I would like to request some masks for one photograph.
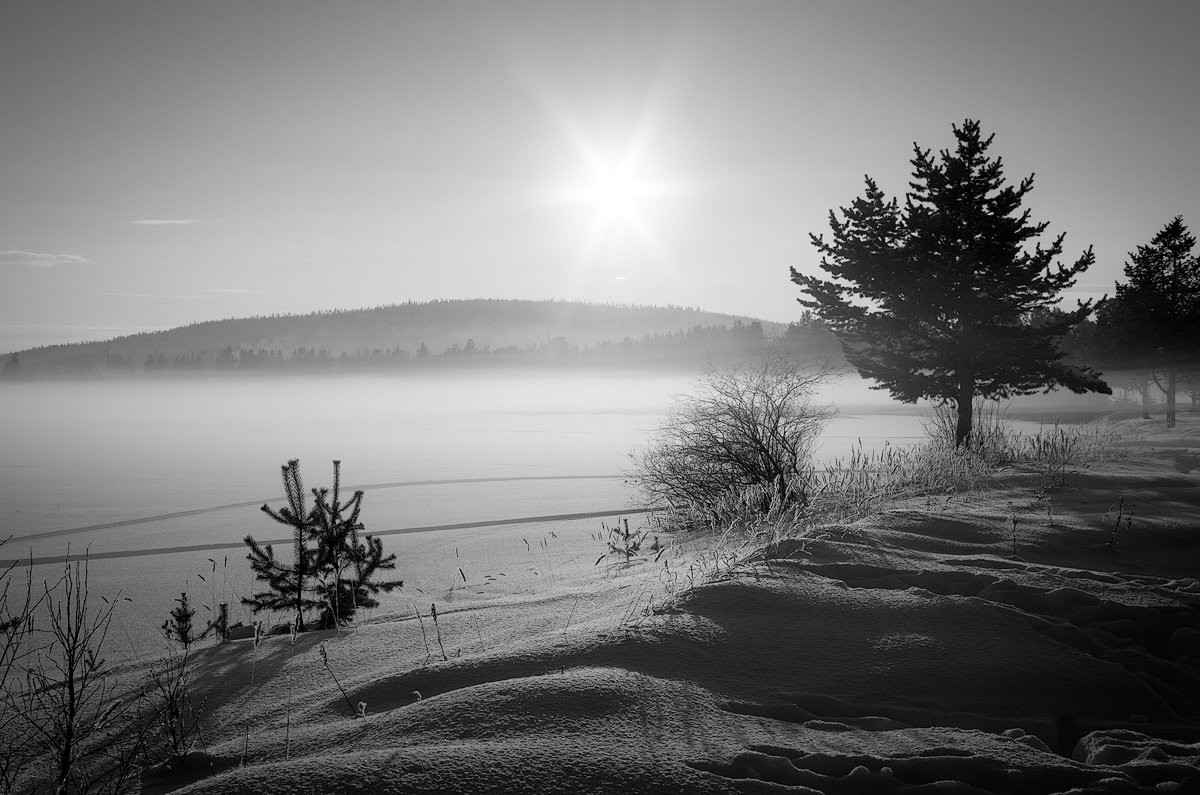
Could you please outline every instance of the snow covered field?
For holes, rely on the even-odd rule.
[[[664,538],[665,551],[630,565],[592,565],[605,548],[596,522],[577,523],[552,533],[520,526],[436,537],[407,550],[422,572],[397,604],[350,630],[225,643],[197,653],[195,686],[205,702],[206,761],[146,778],[146,792],[169,791],[195,780],[185,792],[675,792],[974,793],[1193,792],[1200,747],[1200,421],[1186,416],[1174,433],[1144,422],[1145,438],[1126,458],[1092,466],[1040,498],[1035,475],[1001,472],[986,490],[892,505],[878,515],[755,551],[753,539],[708,547],[692,538]],[[351,703],[366,702],[366,718],[356,718],[317,656],[322,645]],[[707,558],[718,560],[719,575],[683,589]],[[1109,547],[1119,496],[1132,517]],[[733,569],[720,566],[722,549],[745,556]]]

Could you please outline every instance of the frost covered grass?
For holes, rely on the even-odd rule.
[[[955,413],[947,407],[935,408],[923,423],[927,439],[911,446],[886,444],[872,451],[857,443],[845,457],[836,458],[823,468],[810,468],[783,484],[758,484],[743,488],[730,488],[708,504],[698,505],[687,503],[671,506],[655,514],[662,527],[678,530],[710,530],[724,537],[791,536],[824,524],[851,522],[876,512],[893,503],[915,497],[941,497],[968,494],[987,486],[1000,472],[1022,472],[1034,475],[1036,489],[1043,491],[1065,485],[1070,475],[1096,463],[1119,458],[1125,445],[1137,439],[1134,430],[1105,418],[1082,424],[1066,424],[1056,418],[1032,432],[1018,431],[996,402],[981,402],[976,408],[971,443],[961,448],[954,446]]]
[[[657,609],[668,612],[696,585],[719,579],[740,564],[787,539],[816,538],[829,528],[846,526],[912,499],[924,498],[926,508],[953,498],[981,493],[998,483],[1001,473],[1029,474],[1032,493],[1045,504],[1049,523],[1053,520],[1049,491],[1066,485],[1070,476],[1092,465],[1122,457],[1125,446],[1139,438],[1135,430],[1104,417],[1087,423],[1063,423],[1057,418],[1028,433],[1017,429],[996,401],[981,402],[975,406],[975,423],[970,443],[962,448],[954,446],[955,414],[949,407],[935,408],[923,422],[927,439],[909,446],[888,444],[871,451],[858,442],[844,458],[836,458],[824,468],[812,468],[783,484],[758,484],[743,488],[732,488],[704,505],[680,504],[654,514],[651,520],[665,532],[691,531],[706,537],[691,546],[704,551],[656,561],[662,588]],[[653,602],[654,594],[642,594],[647,604]]]
[[[990,402],[977,405],[971,441],[962,448],[954,446],[955,414],[945,406],[934,410],[925,420],[926,440],[911,446],[884,445],[880,450],[866,451],[860,444],[822,470],[813,470],[803,487],[812,495],[806,517],[808,525],[831,522],[844,523],[867,516],[897,501],[919,497],[932,498],[968,494],[987,487],[1002,471],[1032,474],[1034,489],[1041,492],[1065,485],[1070,475],[1091,465],[1120,457],[1125,445],[1137,437],[1129,428],[1105,418],[1083,424],[1064,424],[1056,418],[1031,433],[1020,431],[1005,417],[998,403]]]

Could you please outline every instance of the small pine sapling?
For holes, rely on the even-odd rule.
[[[261,549],[250,535],[244,540],[250,549],[249,559],[258,579],[265,581],[269,589],[242,601],[257,613],[261,610],[293,609],[298,630],[305,631],[303,615],[306,610],[318,611],[317,625],[321,628],[333,628],[351,621],[359,607],[377,607],[375,595],[402,587],[403,580],[375,581],[378,571],[395,568],[396,555],[383,555],[381,538],[359,534],[365,528],[359,519],[363,495],[360,489],[344,504],[340,496],[340,461],[334,461],[334,488],[312,489],[314,504],[311,510],[306,508],[298,460],[293,459],[281,469],[289,505],[276,512],[265,504],[261,509],[277,521],[292,527],[294,531],[294,556],[290,566],[277,561],[269,544]]]
[[[218,611],[216,617],[207,622],[205,633],[212,632],[218,640],[219,643],[225,643],[230,631],[229,616],[229,607],[228,603],[222,603],[218,605]]]
[[[359,712],[350,700],[348,695],[344,688],[338,679],[329,662],[326,646],[323,642],[319,647],[319,655],[323,665],[335,683],[352,713],[355,717],[359,717]]]
[[[209,622],[206,628],[198,634],[195,633],[193,621],[196,614],[195,609],[190,606],[187,592],[181,592],[180,597],[176,599],[176,606],[170,611],[168,619],[163,623],[161,630],[167,638],[182,645],[186,651],[192,644],[207,636],[213,628],[213,622]]]
[[[304,632],[304,611],[321,607],[322,601],[309,597],[307,585],[315,566],[318,551],[307,544],[315,521],[314,511],[307,510],[298,459],[292,459],[282,467],[282,478],[288,505],[276,511],[265,503],[260,509],[274,520],[293,529],[293,561],[290,566],[276,558],[271,545],[260,546],[249,534],[243,539],[249,548],[248,559],[257,579],[266,582],[268,589],[241,600],[256,613],[265,610],[292,610],[299,629]]]
[[[319,625],[325,629],[350,622],[359,607],[371,608],[379,605],[374,597],[382,591],[388,592],[403,587],[403,580],[374,581],[379,570],[395,569],[396,554],[383,555],[381,539],[369,535],[359,536],[365,526],[359,520],[364,492],[358,489],[347,503],[340,502],[340,461],[335,460],[333,489],[313,489],[316,504],[313,512],[315,537],[318,552],[316,560],[317,583],[315,590],[324,606]]]

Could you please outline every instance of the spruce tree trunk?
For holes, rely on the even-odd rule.
[[[304,585],[308,573],[305,569],[305,552],[303,534],[303,528],[298,526],[296,530],[295,543],[295,561],[296,583],[295,606],[296,615],[294,620],[297,632],[302,632],[306,630],[303,617]]]
[[[956,448],[962,449],[969,444],[970,440],[973,421],[973,380],[963,382],[960,386],[957,402],[957,410],[958,418],[955,436],[955,442]]]
[[[1166,405],[1166,428],[1174,428],[1176,423],[1176,395],[1177,371],[1173,368],[1167,372]]]
[[[1138,389],[1142,399],[1142,419],[1146,420],[1151,419],[1150,410],[1150,386],[1148,381],[1143,381]]]

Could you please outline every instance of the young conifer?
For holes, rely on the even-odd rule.
[[[258,580],[264,581],[269,588],[241,600],[256,613],[265,610],[292,610],[297,630],[305,631],[304,611],[319,607],[322,603],[308,595],[308,582],[315,568],[317,550],[308,545],[315,519],[313,512],[306,508],[304,491],[297,458],[281,467],[287,505],[277,511],[265,504],[260,509],[275,521],[293,528],[293,562],[289,565],[276,558],[271,545],[260,546],[249,534],[243,539],[249,548],[248,558]]]
[[[181,592],[180,597],[176,599],[176,605],[170,612],[167,620],[163,623],[161,630],[167,638],[179,643],[186,649],[192,644],[207,636],[214,626],[210,623],[201,633],[196,634],[193,620],[196,614],[195,609],[190,606],[187,592]]]
[[[389,592],[404,585],[402,580],[374,582],[373,578],[380,569],[395,569],[396,554],[382,555],[382,540],[369,535],[359,536],[364,526],[359,520],[364,492],[358,489],[346,504],[340,501],[340,461],[334,460],[334,480],[332,489],[314,489],[315,505],[313,513],[314,529],[318,552],[316,562],[317,580],[313,589],[322,604],[319,622],[322,627],[332,627],[352,620],[358,607],[374,607],[379,603],[373,597],[381,591]]]
[[[293,610],[296,629],[305,631],[305,611],[317,611],[319,628],[329,628],[351,621],[359,607],[373,607],[378,604],[375,595],[402,587],[403,580],[374,581],[378,571],[395,568],[396,555],[383,556],[381,539],[359,533],[365,528],[360,520],[363,492],[358,489],[346,503],[340,500],[340,461],[334,461],[334,488],[311,489],[315,505],[310,509],[306,508],[298,460],[292,459],[283,468],[283,478],[288,505],[276,512],[264,504],[262,510],[277,521],[294,528],[293,564],[288,565],[276,559],[270,545],[261,548],[250,535],[244,539],[250,550],[248,557],[258,579],[266,582],[268,589],[242,601],[256,612],[263,610]]]

